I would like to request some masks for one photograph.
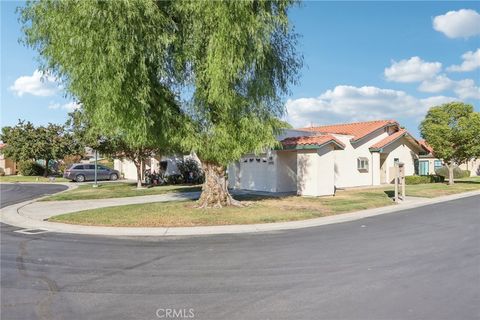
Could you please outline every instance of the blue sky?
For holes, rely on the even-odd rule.
[[[414,134],[418,136],[418,124],[430,106],[449,101],[458,100],[472,103],[479,112],[480,104],[480,2],[436,2],[306,2],[291,10],[291,19],[300,35],[299,51],[303,53],[305,67],[301,70],[300,83],[291,88],[291,95],[286,98],[287,114],[286,119],[296,126],[381,119],[396,119]],[[38,68],[35,52],[17,42],[21,35],[15,9],[22,2],[1,2],[1,43],[2,47],[1,66],[1,84],[2,126],[15,124],[18,118],[28,120],[36,124],[59,123],[64,122],[68,111],[76,106],[71,101],[65,98],[52,79],[43,82],[39,81],[40,75],[34,71]]]

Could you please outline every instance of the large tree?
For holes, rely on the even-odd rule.
[[[183,61],[180,69],[186,76],[186,83],[194,90],[189,104],[194,130],[188,141],[202,162],[205,178],[202,193],[198,203],[199,207],[219,207],[239,203],[232,198],[228,191],[225,176],[226,166],[248,152],[261,152],[276,144],[275,135],[283,125],[278,119],[284,114],[283,95],[287,93],[289,84],[295,82],[298,70],[301,65],[301,58],[295,51],[296,37],[289,22],[287,13],[293,1],[183,1],[175,2],[175,12],[179,22],[179,35],[173,48],[179,50],[176,62]]]
[[[454,184],[454,178],[453,171],[455,166],[471,159],[480,157],[480,113],[474,111],[474,106],[460,102],[452,102],[438,106],[432,107],[427,113],[425,118],[420,125],[420,131],[422,136],[428,143],[433,148],[435,156],[443,160],[449,172],[449,185]]]
[[[83,150],[80,144],[74,139],[72,134],[63,125],[49,124],[45,126],[34,127],[30,122],[20,121],[15,127],[6,127],[2,128],[2,133],[0,138],[7,146],[1,151],[7,156],[17,161],[38,160],[45,160],[45,167],[44,176],[48,176],[48,165],[50,160],[56,160],[61,159],[68,155],[72,155],[83,154]]]
[[[63,84],[66,93],[80,102],[90,125],[104,136],[121,137],[122,143],[131,150],[169,149],[181,140],[185,119],[174,92],[175,82],[171,70],[171,46],[174,36],[175,24],[170,15],[170,2],[134,0],[108,1],[55,1],[43,0],[28,3],[20,9],[26,43],[36,49],[40,54],[41,68],[53,75]]]

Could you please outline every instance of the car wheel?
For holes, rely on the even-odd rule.
[[[80,174],[76,176],[75,181],[80,182],[84,182],[85,180],[85,176]]]
[[[111,174],[110,176],[110,180],[114,181],[118,179],[118,175],[114,173],[115,174]]]

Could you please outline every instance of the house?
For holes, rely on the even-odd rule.
[[[320,126],[291,130],[287,129],[277,138],[282,147],[259,155],[247,154],[228,168],[229,188],[273,192],[295,192],[299,195],[310,196],[333,195],[337,188],[342,188],[362,186],[373,186],[392,182],[394,178],[394,165],[396,161],[405,163],[405,175],[414,175],[419,153],[425,152],[424,147],[395,120],[380,120],[374,121]]]
[[[443,166],[443,161],[435,156],[433,148],[423,139],[419,140],[420,144],[424,147],[425,151],[419,155],[417,175],[431,175],[435,174],[435,170]],[[470,170],[470,176],[480,176],[480,159],[472,159],[468,161],[459,165],[459,168],[463,170]]]
[[[166,176],[180,174],[176,163],[184,161],[189,158],[193,159],[200,163],[197,156],[193,153],[189,155],[176,155],[170,156],[152,157],[146,160],[144,164],[143,163],[142,176],[145,170],[149,170],[153,173],[154,172],[159,173],[157,172],[163,171]],[[133,162],[127,159],[114,159],[114,169],[119,171],[124,179],[135,180],[137,179],[136,167]]]
[[[0,171],[3,170],[4,175],[13,175],[17,174],[18,168],[17,170],[17,165],[15,161],[9,158],[6,158],[1,150],[5,147],[5,144],[0,144]]]

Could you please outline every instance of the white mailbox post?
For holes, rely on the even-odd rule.
[[[405,168],[404,163],[400,162],[395,162],[395,180],[394,178],[395,186],[395,195],[394,199],[396,203],[400,200],[404,201],[405,199]],[[399,190],[400,192],[400,197],[399,194]]]

